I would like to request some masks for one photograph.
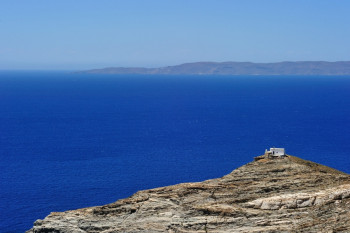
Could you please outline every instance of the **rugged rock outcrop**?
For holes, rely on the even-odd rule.
[[[350,176],[337,170],[292,156],[288,156],[283,158],[273,159],[262,157],[235,170],[222,178],[214,179],[198,183],[187,183],[137,192],[132,196],[107,205],[57,213],[52,213],[43,220],[37,220],[32,228],[27,233],[45,233],[49,232],[62,233],[75,232],[80,233],[87,232],[91,233],[100,232],[108,233],[113,232],[350,232]]]

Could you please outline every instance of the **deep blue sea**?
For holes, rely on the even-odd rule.
[[[2,72],[0,74],[0,232],[23,232],[31,228],[34,221],[54,211],[62,211],[110,203],[129,196],[139,190],[185,182],[191,182],[220,177],[253,160],[254,156],[261,155],[269,147],[285,147],[287,153],[330,166],[350,174],[350,77],[292,76],[139,76],[74,74],[67,72]]]

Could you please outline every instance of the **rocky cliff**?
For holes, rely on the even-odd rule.
[[[132,196],[107,205],[50,214],[43,220],[37,220],[32,228],[26,233],[43,233],[53,232],[57,233],[110,232],[350,232],[350,176],[334,169],[292,156],[276,159],[261,156],[254,161],[243,166],[220,178],[197,183],[187,183],[137,192]]]

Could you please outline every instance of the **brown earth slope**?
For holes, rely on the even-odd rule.
[[[187,183],[137,192],[132,196],[107,205],[50,214],[43,220],[37,220],[32,228],[27,233],[44,233],[52,232],[59,233],[78,232],[82,233],[109,232],[350,232],[350,176],[337,170],[292,156],[281,159],[272,159],[264,158],[247,164],[220,178],[197,183]]]

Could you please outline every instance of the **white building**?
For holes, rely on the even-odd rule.
[[[266,154],[273,157],[283,157],[287,154],[285,154],[285,149],[283,148],[270,148],[269,152],[266,148],[265,153]]]

